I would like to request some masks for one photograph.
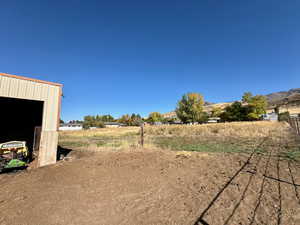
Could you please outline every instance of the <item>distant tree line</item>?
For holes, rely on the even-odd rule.
[[[151,112],[146,119],[135,113],[122,115],[121,117],[116,119],[110,115],[99,115],[93,116],[89,115],[84,117],[84,121],[71,121],[75,123],[82,122],[84,128],[95,127],[101,128],[104,127],[106,122],[118,122],[128,126],[138,126],[144,122],[153,123],[171,123],[179,120],[183,123],[205,123],[212,117],[219,117],[221,121],[225,122],[238,121],[253,121],[261,119],[262,115],[266,113],[267,105],[267,101],[265,97],[261,95],[254,95],[250,92],[245,92],[240,101],[237,101],[228,106],[223,109],[219,107],[215,107],[209,112],[204,112],[204,106],[205,102],[203,96],[198,93],[190,93],[184,94],[178,102],[175,110],[177,118],[165,118],[160,112]]]
[[[218,107],[213,108],[210,113],[203,111],[204,99],[202,95],[198,93],[188,93],[182,96],[181,100],[178,101],[176,110],[175,111],[178,118],[184,123],[193,123],[197,122],[199,123],[203,123],[208,121],[209,117],[220,117],[221,121],[225,122],[238,121],[249,121],[260,120],[262,115],[266,113],[267,105],[267,101],[265,97],[261,95],[257,95],[253,96],[251,92],[246,92],[243,96],[241,101],[237,101],[232,104],[228,106],[223,110]]]
[[[130,115],[128,114],[123,115],[122,117],[117,120],[117,122],[119,122],[128,126],[138,126],[142,123],[144,122],[142,118],[139,114],[134,114],[134,113]]]
[[[101,128],[105,127],[105,123],[110,122],[118,122],[123,124],[127,126],[139,126],[143,121],[140,115],[134,113],[130,115],[128,114],[126,114],[117,119],[116,119],[112,116],[108,114],[109,115],[99,115],[93,116],[89,115],[84,117],[83,126],[84,129],[89,129],[87,128],[94,127]]]
[[[114,121],[114,118],[110,115],[99,115],[93,116],[89,115],[84,117],[83,126],[84,129],[89,129],[91,127],[103,128],[105,127],[104,122],[109,122]]]

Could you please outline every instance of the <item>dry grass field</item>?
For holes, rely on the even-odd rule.
[[[67,160],[62,160],[55,165],[18,173],[0,175],[1,188],[0,197],[0,224],[7,225],[99,225],[206,225],[300,225],[300,163],[299,159],[300,141],[286,123],[258,122],[254,123],[234,123],[188,126],[145,126],[145,149],[139,146],[139,128],[116,128],[60,133],[60,143],[63,147],[72,149]]]
[[[150,135],[163,135],[170,136],[168,135],[185,136],[190,136],[213,137],[234,137],[234,136],[251,138],[264,136],[268,135],[270,131],[275,129],[281,131],[288,125],[274,122],[264,121],[259,121],[257,122],[242,122],[220,123],[213,124],[193,125],[173,125],[151,126],[146,126],[146,133]]]
[[[194,125],[175,125],[145,126],[144,132],[145,142],[145,147],[151,148],[156,147],[166,147],[159,144],[158,141],[164,140],[172,142],[174,139],[187,142],[190,140],[192,143],[197,142],[201,144],[209,142],[212,143],[243,142],[252,141],[266,137],[272,130],[276,130],[281,133],[288,125],[283,123],[277,123],[267,122],[263,122],[239,122],[214,124]],[[59,137],[60,143],[63,147],[80,149],[85,150],[89,150],[122,149],[130,147],[139,147],[140,137],[140,127],[122,127],[120,128],[104,128],[92,130],[72,131],[67,131],[61,132]]]
[[[127,148],[133,148],[138,147],[139,140],[139,136],[140,128],[138,127],[121,127],[119,128],[103,128],[91,130],[71,131],[64,131],[59,133],[59,145],[64,148],[80,150],[87,151],[110,150],[117,150]]]
[[[257,122],[239,122],[196,125],[175,125],[145,126],[144,131],[144,148],[149,149],[165,149],[179,151],[185,151],[221,153],[246,153],[251,152],[254,146],[265,138],[271,136],[275,145],[279,141],[275,137],[280,136],[288,135],[289,125],[285,123],[262,121]],[[140,127],[123,127],[119,128],[104,128],[92,130],[72,131],[68,131],[60,132],[59,141],[60,146],[67,149],[78,150],[85,152],[112,151],[120,151],[128,149],[136,149],[141,147],[140,131]],[[294,157],[300,156],[292,147],[289,151],[295,152]],[[263,151],[263,149],[258,149],[258,151]]]

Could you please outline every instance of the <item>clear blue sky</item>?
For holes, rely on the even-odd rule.
[[[88,1],[70,0],[66,1],[20,0],[1,1],[0,14],[0,72],[22,75],[57,82],[64,84],[64,93],[62,118],[66,120],[79,119],[88,114],[104,114],[111,113],[114,117],[127,113],[139,113],[145,116],[151,111],[168,112],[175,108],[177,100],[186,92],[199,92],[203,94],[206,101],[221,102],[239,99],[244,91],[250,91],[257,95],[300,87],[300,0],[253,0],[249,1],[233,0],[130,0]]]

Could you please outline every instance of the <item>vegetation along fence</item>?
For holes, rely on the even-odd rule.
[[[289,118],[289,122],[290,126],[294,129],[297,134],[300,135],[300,118]]]

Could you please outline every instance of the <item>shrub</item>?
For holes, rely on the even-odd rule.
[[[282,112],[284,113],[280,113],[278,117],[278,120],[281,121],[288,121],[290,117],[290,116],[289,112]]]

